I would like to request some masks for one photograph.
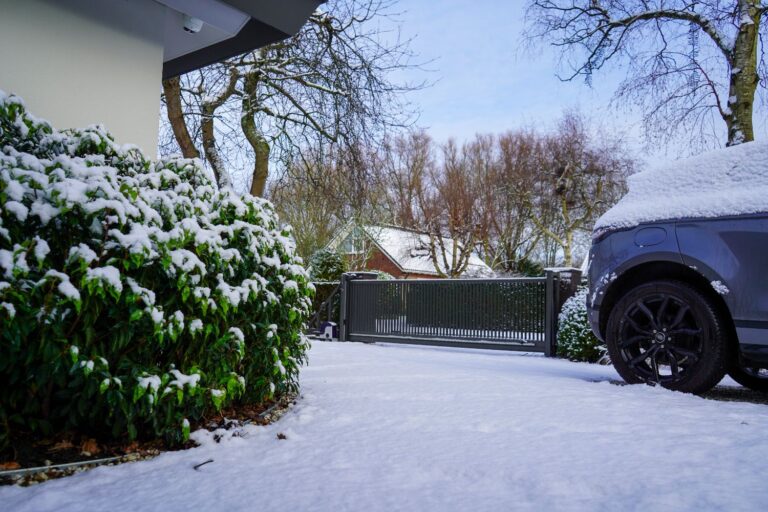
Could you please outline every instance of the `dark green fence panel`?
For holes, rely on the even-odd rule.
[[[346,284],[346,310],[345,339],[352,341],[378,341],[475,347],[546,352],[548,337],[547,290],[552,284],[546,277],[510,279],[452,279],[380,281],[370,280],[349,280]]]

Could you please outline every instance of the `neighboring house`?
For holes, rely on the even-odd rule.
[[[30,111],[48,120],[58,128],[79,128],[94,124],[104,124],[120,143],[135,143],[151,157],[157,154],[161,80],[182,74],[238,54],[247,52],[295,34],[322,0],[0,0],[0,90],[18,95],[24,99]]]
[[[386,272],[399,279],[424,279],[441,277],[430,254],[429,245],[430,239],[427,233],[393,226],[381,225],[373,225],[359,226],[349,223],[331,240],[327,247],[344,255],[348,260],[352,268]],[[473,253],[462,277],[493,277],[494,271]],[[447,262],[452,260],[449,251],[454,241],[444,238]],[[438,261],[439,268],[445,269],[444,262]]]

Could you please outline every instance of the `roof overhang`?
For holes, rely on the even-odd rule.
[[[163,79],[173,77],[258,48],[292,36],[300,29],[310,15],[324,0],[155,0],[169,8],[165,21]],[[202,27],[194,33],[185,30],[185,16],[202,20]]]

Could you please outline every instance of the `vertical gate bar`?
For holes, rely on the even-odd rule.
[[[459,328],[457,335],[463,338],[466,338],[469,331],[466,329],[472,324],[469,320],[469,314],[467,310],[469,308],[459,308],[459,314],[457,315],[459,318],[458,324]],[[465,295],[463,290],[459,295]]]
[[[541,287],[538,281],[530,284],[527,293],[527,301],[529,305],[528,309],[529,313],[526,317],[526,330],[529,334],[528,340],[537,344],[540,337],[540,316],[543,312],[543,308],[541,306]]]
[[[435,320],[437,331],[437,336],[442,336],[442,325],[441,325],[439,313],[440,313],[440,301],[436,300],[438,298],[434,296],[433,301],[435,304],[434,308]]]
[[[500,305],[499,310],[501,313],[498,326],[500,333],[500,337],[504,339],[508,338],[509,326],[509,319],[512,314],[511,305],[509,302],[509,281],[505,281],[502,290],[500,297]]]
[[[483,334],[483,338],[489,340],[493,341],[492,327],[492,323],[491,321],[494,295],[490,282],[484,282],[483,286],[484,294],[484,299],[485,305],[482,318]]]
[[[464,295],[466,298],[465,306],[468,311],[467,327],[465,335],[467,339],[472,339],[474,335],[475,320],[476,316],[476,311],[475,288],[474,283],[468,283]]]
[[[534,325],[536,322],[532,321],[531,314],[534,313],[538,316],[539,312],[532,307],[536,302],[538,292],[536,283],[525,284],[527,285],[521,288],[521,297],[523,304],[522,314],[520,318],[520,328],[525,334],[525,342],[532,342],[536,337]]]
[[[348,320],[347,307],[349,300],[348,296],[349,292],[348,287],[348,281],[345,275],[342,275],[340,284],[341,288],[340,311],[339,340],[342,341],[347,341],[347,324]]]
[[[544,293],[544,300],[545,308],[544,306],[545,316],[542,323],[543,329],[546,329],[547,322],[546,315],[547,308],[548,294],[548,286],[545,280]]]
[[[407,318],[407,308],[406,289],[406,285],[403,281],[400,284],[399,296],[399,300],[400,328],[401,335],[407,336],[408,323]]]
[[[413,305],[410,299],[409,284],[410,283],[404,282],[403,286],[404,286],[405,315],[405,332],[407,336],[412,336],[412,321]]]
[[[425,334],[430,337],[434,337],[436,334],[434,327],[433,302],[432,297],[429,296],[428,291],[429,291],[422,283],[418,283],[418,291],[420,299],[423,303],[424,311],[424,320]]]
[[[527,343],[529,327],[527,321],[527,317],[528,287],[523,283],[519,282],[515,284],[515,309],[516,313],[515,320],[515,332],[519,333],[517,336]]]
[[[515,331],[514,326],[516,313],[513,306],[514,290],[514,281],[509,281],[505,282],[505,287],[502,298],[503,310],[508,312],[504,317],[504,322],[502,326],[504,332],[503,336],[505,340],[509,339],[512,335],[511,333]]]
[[[468,285],[472,291],[472,308],[473,314],[470,320],[470,325],[471,329],[469,334],[469,338],[476,339],[478,335],[479,313],[481,309],[481,303],[480,305],[481,298],[479,291],[478,283],[475,282]]]
[[[474,283],[468,283],[464,291],[465,305],[468,311],[468,317],[467,319],[465,335],[467,339],[472,339],[474,335],[475,319],[476,308],[475,291]]]
[[[540,337],[540,316],[543,312],[543,308],[541,306],[541,288],[539,282],[535,282],[530,286],[528,294],[528,301],[531,306],[530,308],[531,314],[529,314],[526,323],[526,329],[530,334],[530,341],[537,343]]]
[[[438,326],[439,332],[437,336],[444,337],[445,333],[445,329],[443,321],[442,314],[443,305],[450,299],[450,295],[446,293],[448,291],[444,289],[444,293],[445,299],[436,301],[436,315]],[[441,282],[439,287],[445,289],[445,288]]]
[[[471,319],[472,330],[470,334],[473,339],[479,339],[482,335],[482,328],[483,300],[483,287],[481,282],[472,282],[470,285],[473,290],[474,301],[473,316]]]
[[[517,334],[517,338],[524,342],[528,342],[528,336],[527,315],[526,311],[527,305],[527,300],[528,286],[523,282],[514,282],[515,293],[514,294],[516,307],[515,308],[516,313],[514,321],[514,330]]]
[[[487,282],[483,282],[482,286],[484,297],[484,305],[482,317],[482,335],[483,339],[489,340],[493,339],[491,332],[491,322],[490,322],[493,297],[493,292],[491,288],[491,283]]]
[[[521,323],[521,319],[523,315],[521,315],[521,308],[522,290],[518,283],[513,283],[512,286],[511,295],[513,311],[515,312],[512,321],[512,331],[516,333],[524,330]]]
[[[461,308],[462,312],[461,319],[461,332],[460,334],[463,339],[471,339],[472,335],[473,319],[473,310],[471,306],[471,291],[474,285],[475,284],[467,282],[462,284],[460,297],[465,297],[467,300]]]
[[[544,311],[541,305],[541,287],[539,281],[531,284],[528,290],[527,297],[528,307],[529,313],[526,317],[526,331],[530,333],[529,338],[530,341],[536,343],[540,336],[540,316]]]
[[[405,313],[404,308],[405,304],[404,299],[404,283],[398,283],[397,298],[398,329],[401,334],[403,334],[405,330]]]
[[[477,318],[478,316],[478,338],[480,339],[484,338],[485,317],[487,305],[487,296],[485,284],[481,282],[477,282],[477,287],[480,294],[480,304],[478,313]]]
[[[554,278],[555,274],[551,271],[547,271],[546,276],[546,302],[545,341],[544,352],[546,356],[551,357],[553,356],[553,333],[554,291]]]
[[[516,293],[520,305],[517,309],[518,313],[516,320],[516,330],[520,333],[520,337],[523,341],[528,342],[531,340],[531,327],[530,316],[531,292],[532,290],[530,284],[520,282],[517,286],[517,293]]]

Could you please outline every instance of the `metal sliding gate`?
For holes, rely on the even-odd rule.
[[[364,274],[349,274],[342,281],[341,328],[340,339],[346,341],[387,342],[542,352],[554,356],[556,329],[556,316],[560,306],[560,274],[549,272],[546,277],[503,279],[446,279],[377,281]]]

